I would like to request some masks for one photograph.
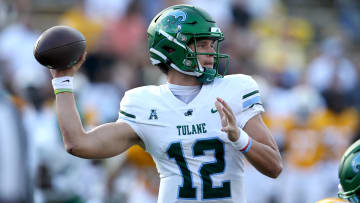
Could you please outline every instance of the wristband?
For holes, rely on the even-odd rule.
[[[246,153],[249,151],[252,145],[252,140],[245,131],[240,128],[239,127],[240,132],[240,136],[237,141],[233,142],[230,142],[235,149],[240,151],[245,154]]]
[[[73,77],[69,76],[65,76],[63,77],[59,77],[52,79],[52,83],[54,91],[55,94],[64,93],[64,92],[68,92],[72,93],[73,91]]]

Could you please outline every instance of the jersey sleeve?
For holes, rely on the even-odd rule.
[[[151,147],[154,140],[152,138],[155,130],[164,128],[169,127],[169,124],[165,121],[161,119],[163,117],[158,118],[159,111],[161,107],[161,103],[157,94],[157,87],[147,86],[135,88],[126,92],[120,103],[119,116],[117,121],[127,123],[133,129],[143,142],[145,146],[146,151],[153,155],[155,149]]]
[[[262,105],[260,104],[254,104],[253,106],[247,109],[240,114],[242,114],[237,120],[238,126],[241,128],[243,128],[246,124],[248,120],[249,120],[256,115],[262,112],[264,112],[264,109]]]
[[[238,88],[240,91],[236,94],[235,95],[232,100],[235,107],[234,113],[235,113],[237,121],[238,126],[242,128],[245,126],[248,121],[249,120],[254,116],[262,112],[264,112],[264,107],[263,109],[262,101],[258,84],[256,82],[252,77],[248,76],[243,76],[241,80],[239,80],[235,83]]]
[[[142,113],[144,110],[138,101],[140,99],[128,92],[126,92],[120,103],[120,108],[119,113],[118,122],[121,121],[126,123],[131,126],[131,127],[143,141],[145,144],[145,137],[141,130],[141,125],[144,120],[144,114]]]

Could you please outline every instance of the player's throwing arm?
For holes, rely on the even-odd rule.
[[[78,71],[85,60],[86,56],[85,48],[86,42],[82,34],[78,31],[72,28],[64,26],[56,26],[47,30],[40,36],[35,45],[34,52],[35,58],[43,65],[50,69],[51,74],[53,77],[52,83],[56,97],[56,106],[59,124],[62,134],[66,150],[73,155],[84,158],[105,158],[117,155],[124,151],[134,144],[138,144],[142,145],[139,138],[129,125],[121,122],[108,123],[97,127],[90,131],[86,132],[83,127],[75,104],[75,100],[73,94],[73,75]]]

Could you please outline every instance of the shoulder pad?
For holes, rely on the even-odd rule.
[[[219,84],[221,87],[221,89],[225,90],[229,96],[227,96],[229,101],[232,105],[236,107],[236,109],[243,111],[249,108],[250,108],[256,104],[262,104],[259,87],[255,80],[250,76],[242,74],[238,74],[234,75],[229,75],[224,77],[223,79],[218,80],[216,81],[223,84]]]
[[[141,121],[146,120],[145,116],[148,116],[147,114],[145,115],[144,112],[148,112],[151,108],[157,102],[156,100],[159,96],[159,88],[156,86],[143,86],[145,87],[141,87],[135,88],[125,92],[125,94],[120,103],[119,118],[125,119],[126,120],[137,121]]]

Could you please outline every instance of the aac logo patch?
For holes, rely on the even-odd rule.
[[[157,120],[158,119],[158,115],[157,114],[156,109],[151,109],[151,111],[150,115],[148,119],[151,120],[153,119]]]

